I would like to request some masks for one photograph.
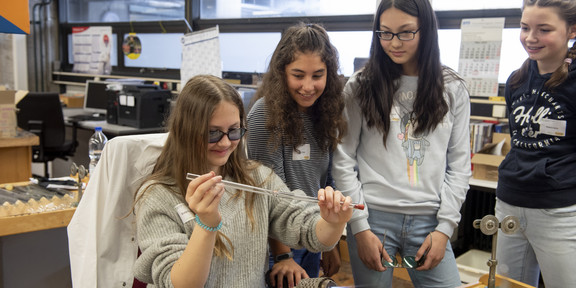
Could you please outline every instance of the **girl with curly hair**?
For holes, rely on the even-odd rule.
[[[259,161],[273,169],[287,185],[291,189],[300,189],[314,197],[318,188],[333,185],[330,173],[331,155],[346,132],[346,124],[342,115],[344,104],[341,94],[343,83],[338,74],[339,65],[337,51],[330,42],[327,32],[320,25],[299,23],[285,31],[271,58],[268,70],[256,94],[256,101],[247,117],[249,158]],[[325,276],[335,275],[340,265],[340,258],[337,248],[330,252],[323,253],[320,264],[320,253],[312,253],[304,249],[294,250],[278,241],[270,240],[270,247],[274,259],[271,272],[272,284],[282,287],[282,278],[286,277],[288,285],[296,285],[302,278],[318,277],[321,265]]]

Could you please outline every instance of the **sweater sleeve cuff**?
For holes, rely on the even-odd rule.
[[[449,239],[451,238],[454,232],[455,228],[447,222],[442,222],[444,223],[439,223],[435,230],[441,232],[445,234],[449,237]]]
[[[349,224],[353,235],[366,230],[370,230],[370,226],[368,223],[367,219],[363,218],[365,219],[360,219],[353,222],[349,222],[348,224]]]

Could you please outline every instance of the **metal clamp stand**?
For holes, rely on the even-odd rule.
[[[74,201],[74,202],[73,206],[77,207],[78,206],[83,194],[83,192],[82,188],[83,184],[82,179],[86,176],[87,172],[84,166],[83,165],[77,166],[77,164],[76,163],[72,163],[71,168],[71,173],[72,175],[77,174],[78,178],[77,185],[78,186],[77,201]]]
[[[488,235],[493,235],[492,241],[491,258],[487,263],[489,269],[488,288],[495,288],[496,282],[496,267],[497,263],[496,256],[497,234],[499,227],[505,234],[512,234],[516,232],[519,228],[519,219],[515,216],[506,216],[500,223],[494,215],[485,215],[482,219],[478,219],[474,221],[473,225],[475,229],[480,229],[483,234]]]

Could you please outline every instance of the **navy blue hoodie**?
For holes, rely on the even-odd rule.
[[[529,76],[519,88],[511,89],[507,82],[505,96],[508,110],[511,139],[511,149],[499,167],[499,178],[496,194],[499,199],[509,204],[521,207],[532,208],[559,208],[576,204],[576,62],[570,66],[568,79],[561,85],[550,91],[543,84],[551,77],[551,73],[540,75],[538,69],[536,61],[530,60],[530,71]]]

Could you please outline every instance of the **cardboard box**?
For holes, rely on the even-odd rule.
[[[473,178],[484,180],[494,181],[498,181],[498,167],[503,160],[510,149],[510,135],[503,133],[493,133],[492,139],[492,143],[486,145],[479,151],[473,155],[471,162],[473,165]]]
[[[8,138],[15,137],[17,133],[17,122],[15,106],[16,95],[16,91],[5,90],[7,91],[0,91],[0,138]]]
[[[61,102],[68,108],[83,108],[84,102],[84,95],[79,94],[75,94],[73,95],[61,95],[60,98]]]

